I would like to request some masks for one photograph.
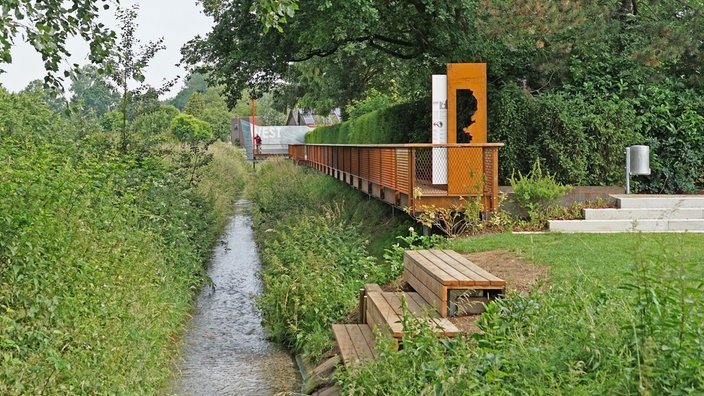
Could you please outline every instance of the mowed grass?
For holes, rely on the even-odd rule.
[[[549,266],[549,272],[553,283],[567,282],[578,277],[586,276],[606,285],[618,285],[625,275],[632,274],[638,263],[649,262],[673,262],[694,270],[693,276],[700,277],[704,274],[704,234],[688,233],[626,233],[604,234],[569,234],[565,233],[521,234],[503,233],[467,239],[459,239],[448,242],[449,248],[465,252],[477,252],[501,249],[511,251],[525,260],[535,264]]]

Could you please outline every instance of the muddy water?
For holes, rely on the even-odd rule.
[[[261,316],[254,304],[254,298],[261,290],[261,283],[258,274],[261,265],[253,235],[249,214],[250,202],[242,200],[237,203],[237,211],[230,221],[223,237],[215,250],[209,274],[216,287],[205,287],[199,295],[191,326],[185,338],[184,358],[180,365],[180,378],[175,381],[172,392],[185,395],[263,395],[286,394],[300,388],[300,375],[292,357],[278,346],[265,340],[265,332],[261,325]]]

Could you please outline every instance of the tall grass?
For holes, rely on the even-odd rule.
[[[200,185],[202,193],[189,189],[156,157],[135,157],[92,146],[88,140],[33,143],[30,139],[3,137],[0,146],[0,394],[147,394],[156,392],[169,374],[170,364],[176,353],[174,341],[188,316],[194,292],[205,278],[204,270],[226,203],[216,210],[214,197],[224,195],[213,181]],[[204,180],[218,180],[228,186],[223,193],[230,198],[246,178],[228,155],[216,155],[228,164],[216,160],[204,173]],[[239,183],[227,183],[222,175],[226,173]]]
[[[301,353],[314,360],[330,347],[332,323],[341,322],[357,302],[357,292],[365,283],[389,281],[399,275],[398,269],[370,254],[371,241],[379,235],[396,233],[400,227],[406,227],[405,216],[391,217],[387,206],[377,201],[369,200],[358,192],[329,177],[283,160],[272,160],[258,166],[248,192],[255,205],[253,216],[263,264],[262,276],[264,289],[258,303],[272,338],[287,345],[296,353]]]
[[[702,344],[704,324],[704,256],[698,235],[647,234],[572,235],[562,234],[536,235],[516,235],[504,234],[449,242],[450,249],[478,251],[498,248],[512,250],[536,263],[549,265],[553,276],[547,289],[535,289],[528,295],[512,294],[489,305],[479,322],[483,334],[440,342],[427,334],[413,343],[405,343],[402,351],[385,350],[374,363],[339,375],[347,393],[403,395],[408,394],[498,395],[629,394],[702,394],[704,390],[704,348]]]

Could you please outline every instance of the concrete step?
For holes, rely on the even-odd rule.
[[[642,219],[638,220],[553,220],[549,221],[549,230],[553,232],[576,233],[606,233],[629,232],[693,232],[700,233],[704,232],[704,219]]]
[[[634,209],[628,208],[623,209],[609,208],[594,209],[586,208],[582,210],[586,220],[613,220],[668,219],[704,219],[704,208],[653,208],[649,209],[645,208]]]
[[[620,194],[611,196],[617,201],[618,208],[643,209],[649,209],[676,208],[680,209],[685,208],[704,208],[704,195],[656,195],[634,194]]]

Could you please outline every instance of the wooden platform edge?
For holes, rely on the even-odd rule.
[[[376,352],[374,348],[376,341],[369,325],[361,324],[333,324],[332,327],[335,339],[339,348],[342,361],[345,366],[350,367],[360,362],[363,362],[375,358]]]

